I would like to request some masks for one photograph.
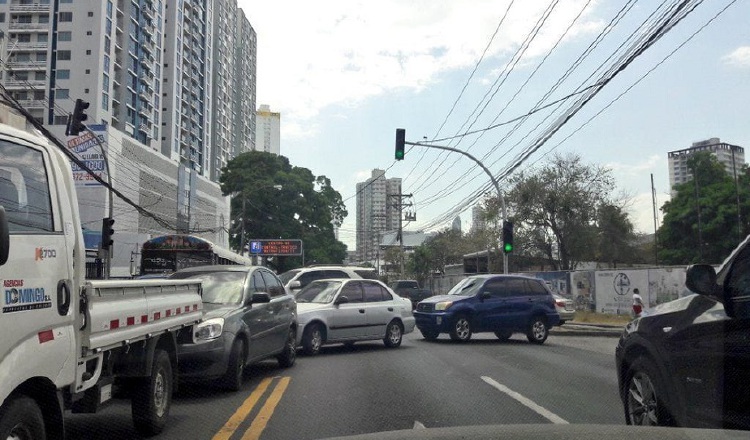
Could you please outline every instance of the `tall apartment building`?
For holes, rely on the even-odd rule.
[[[280,113],[271,111],[269,105],[261,105],[256,114],[256,141],[255,150],[269,152],[275,154],[280,154]]]
[[[735,176],[740,170],[745,163],[744,148],[739,146],[721,142],[719,138],[713,138],[693,143],[691,147],[685,149],[668,152],[668,162],[671,194],[675,196],[674,186],[692,180],[692,171],[687,165],[688,159],[697,152],[706,151],[712,153],[725,168],[728,174]]]
[[[475,205],[472,209],[472,224],[470,228],[471,232],[475,232],[483,230],[486,228],[486,221],[485,217],[486,213],[483,207],[479,205]]]
[[[371,174],[371,178],[364,182],[357,183],[356,188],[357,193],[356,208],[356,242],[357,260],[362,261],[371,261],[376,259],[379,253],[380,242],[387,232],[397,229],[400,215],[397,207],[398,199],[392,196],[401,195],[401,178],[386,179],[384,170],[374,169]]]
[[[74,2],[70,0],[11,0],[0,3],[1,56],[6,63],[2,83],[38,120],[48,125],[64,126],[77,98],[83,99],[91,104],[87,112],[91,124],[105,123],[126,133],[143,144],[156,149],[161,135],[160,118],[160,65],[163,39],[161,26],[164,7],[160,1],[144,0],[111,0],[92,2]]]
[[[165,30],[166,40],[163,67],[163,103],[162,108],[165,135],[162,140],[162,154],[178,161],[202,175],[208,175],[212,161],[212,152],[209,146],[213,130],[212,116],[213,44],[216,40],[212,38],[213,22],[213,0],[165,0]]]
[[[212,158],[213,163],[209,172],[212,180],[217,181],[223,167],[233,158],[243,152],[252,150],[255,142],[255,110],[256,34],[243,12],[237,6],[237,0],[214,0],[213,51],[214,68],[213,89],[214,104],[212,121],[213,125],[211,147],[213,151]]]

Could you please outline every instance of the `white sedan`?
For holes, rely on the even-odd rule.
[[[318,353],[322,345],[332,343],[342,343],[350,345],[357,341],[382,339],[386,346],[394,348],[401,345],[403,335],[414,331],[415,323],[410,300],[400,297],[384,284],[378,280],[336,279],[325,279],[311,282],[296,294],[299,331],[296,340],[306,354],[313,355]]]

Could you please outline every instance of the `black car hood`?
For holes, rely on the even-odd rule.
[[[632,331],[636,329],[642,333],[652,333],[660,336],[664,334],[664,329],[668,327],[675,331],[683,329],[693,324],[725,320],[729,319],[724,309],[723,304],[716,299],[705,295],[694,294],[660,305],[647,311],[644,316],[631,322],[625,329]]]
[[[224,317],[237,309],[238,305],[217,304],[203,303],[203,318],[206,319],[216,318],[220,317]]]

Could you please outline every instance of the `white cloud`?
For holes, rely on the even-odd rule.
[[[651,193],[641,193],[636,195],[631,199],[627,210],[630,215],[630,219],[633,224],[636,231],[641,233],[652,234],[654,231],[654,218],[653,201]],[[657,218],[657,225],[660,226],[662,222],[662,213],[659,209],[665,202],[669,200],[669,195],[657,194],[657,201],[656,199],[657,208],[656,212]]]
[[[742,67],[750,67],[750,46],[740,46],[729,54],[724,56],[722,59],[726,64]]]
[[[628,163],[616,162],[607,163],[605,167],[609,168],[617,175],[623,177],[637,176],[638,177],[644,176],[647,172],[653,172],[666,166],[666,159],[661,155],[653,154],[642,161],[632,164]]]
[[[484,0],[467,0],[459,2],[438,2],[431,0],[400,1],[396,0],[367,1],[337,0],[322,2],[291,1],[279,2],[255,2],[240,0],[240,4],[258,34],[258,103],[268,104],[284,118],[281,137],[302,136],[308,133],[291,124],[301,124],[313,118],[324,108],[331,105],[355,106],[367,98],[404,88],[418,91],[432,84],[442,72],[472,66],[476,63],[507,7],[508,1]],[[510,55],[524,39],[547,5],[540,2],[516,2],[486,56]],[[585,4],[585,0],[567,0],[560,3],[527,53],[528,58],[546,53]],[[594,6],[590,6],[566,38],[571,38],[600,28],[602,24],[588,13]]]

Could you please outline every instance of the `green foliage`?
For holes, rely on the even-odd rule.
[[[750,213],[750,178],[745,167],[738,176],[738,181],[736,186],[733,177],[726,172],[724,166],[709,152],[701,152],[693,155],[688,161],[688,168],[697,179],[675,186],[676,195],[662,206],[663,222],[657,233],[659,263],[667,264],[720,263],[738,243],[740,239],[749,233],[748,217]],[[738,229],[737,207],[739,201],[741,222]],[[698,213],[700,209],[700,229],[698,225]]]
[[[292,166],[286,157],[258,151],[251,151],[237,156],[223,168],[220,182],[223,194],[232,196],[231,209],[234,224],[230,236],[230,243],[234,249],[240,249],[240,233],[244,224],[246,242],[252,239],[282,238],[287,239],[302,239],[305,252],[305,264],[341,263],[346,256],[346,246],[334,237],[333,224],[340,225],[347,214],[341,195],[332,188],[330,180],[324,176],[315,176],[309,169]],[[270,264],[280,272],[303,265],[300,257],[280,257],[272,259]]]
[[[597,214],[597,227],[598,231],[597,244],[597,261],[610,263],[615,269],[618,263],[626,261],[633,261],[636,259],[637,251],[634,244],[635,238],[634,227],[627,214],[620,207],[606,203],[602,203],[599,207]]]

